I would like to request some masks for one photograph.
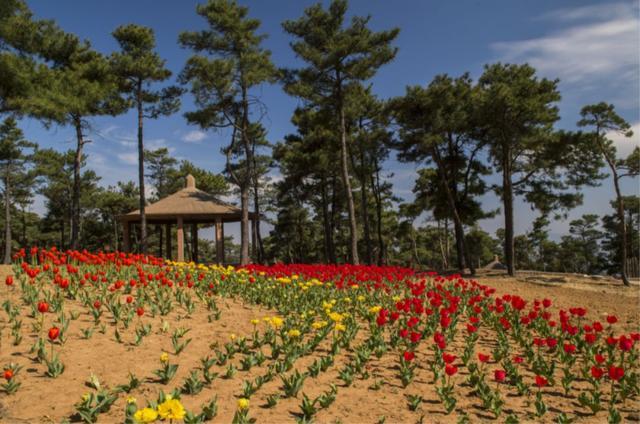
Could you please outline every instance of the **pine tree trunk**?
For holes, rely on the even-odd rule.
[[[510,151],[507,150],[503,164],[503,195],[502,193],[505,219],[505,238],[504,249],[507,271],[510,276],[515,276],[514,255],[514,229],[513,206],[513,190],[511,176],[511,162]]]
[[[74,117],[74,124],[76,132],[76,139],[77,143],[75,157],[74,157],[73,180],[72,206],[71,225],[71,249],[76,250],[79,248],[80,207],[81,185],[81,169],[84,141],[82,131],[82,122],[80,117]]]
[[[362,172],[360,173],[361,195],[361,202],[363,222],[364,237],[366,248],[365,263],[370,266],[372,262],[372,246],[371,242],[370,229],[367,192],[366,187],[366,179],[365,156],[363,149],[361,149],[361,166]]]
[[[326,188],[326,179],[323,174],[320,181],[321,187],[321,208],[323,224],[323,239],[324,255],[325,263],[332,263],[331,258],[331,251],[330,242],[331,232],[329,220],[328,202]]]
[[[12,259],[12,243],[11,220],[11,186],[10,179],[7,174],[4,181],[5,189],[5,194],[4,198],[5,204],[5,247],[4,264],[10,264]]]
[[[140,239],[139,243],[140,249],[140,253],[146,254],[147,248],[147,226],[145,208],[146,204],[145,193],[144,168],[144,154],[143,131],[143,116],[142,91],[142,82],[138,82],[137,100],[138,122],[138,152],[139,160],[138,167],[139,189],[140,190],[139,197],[140,225]]]
[[[613,172],[614,186],[615,186],[617,205],[617,214],[620,222],[621,244],[621,275],[624,286],[629,286],[630,282],[628,278],[627,253],[628,248],[627,237],[627,229],[624,210],[624,200],[619,185],[619,178],[615,169],[616,168],[612,168]]]
[[[336,226],[335,224],[337,204],[336,193],[337,193],[336,184],[337,180],[335,175],[333,174],[331,184],[331,208],[329,220],[329,239],[330,263],[334,264],[337,263],[336,247],[335,238],[334,238]]]
[[[260,223],[261,219],[260,216],[259,193],[259,182],[256,176],[254,174],[254,211],[256,215],[255,220],[255,229],[257,245],[257,262],[261,264],[264,260],[265,254],[263,241],[260,232]],[[255,158],[254,156],[254,170],[256,169]]]
[[[344,101],[342,97],[342,84],[338,72],[337,79],[337,91],[340,126],[341,156],[341,166],[342,176],[348,209],[348,213],[350,228],[350,254],[352,264],[359,265],[357,225],[355,213],[355,208],[348,167],[348,156]]]
[[[442,161],[437,147],[434,145],[432,148],[432,155],[437,167],[437,172],[440,178],[441,186],[445,192],[450,212],[454,222],[454,231],[456,242],[457,263],[458,269],[462,272],[464,272],[466,265],[466,250],[464,236],[464,230],[461,218],[458,212],[457,202],[453,195],[450,182],[445,172],[445,166]]]
[[[248,100],[246,87],[242,86],[242,121],[241,135],[245,152],[245,163],[247,168],[244,175],[241,188],[241,252],[240,265],[246,265],[250,263],[249,244],[249,188],[251,183],[252,169],[252,158],[248,132],[249,131]]]
[[[371,177],[372,188],[374,192],[374,197],[376,204],[376,224],[378,244],[378,248],[379,252],[378,256],[377,265],[381,266],[386,264],[386,254],[385,249],[386,249],[382,233],[382,201],[380,183],[380,178],[379,174],[380,170],[378,162],[376,158],[374,158],[373,167],[374,165],[375,173]]]

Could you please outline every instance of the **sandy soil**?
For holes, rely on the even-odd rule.
[[[36,336],[31,330],[30,320],[24,311],[23,333],[25,337],[20,345],[14,347],[8,329],[3,330],[0,351],[0,367],[14,361],[24,366],[20,376],[22,385],[17,394],[10,396],[0,393],[0,423],[45,423],[72,420],[74,406],[89,389],[85,384],[91,374],[97,375],[105,387],[126,383],[128,373],[133,371],[144,383],[131,394],[143,405],[147,399],[154,399],[161,388],[166,392],[180,386],[190,371],[199,367],[200,359],[212,353],[211,346],[217,342],[221,346],[229,340],[231,334],[249,336],[252,330],[251,319],[274,315],[274,313],[236,300],[217,299],[222,312],[220,321],[208,322],[206,313],[202,307],[188,320],[176,312],[165,318],[172,326],[167,334],[160,333],[161,318],[143,317],[144,322],[153,324],[153,333],[138,347],[133,346],[133,328],[123,334],[124,344],[115,342],[113,327],[108,327],[105,335],[96,331],[89,341],[81,339],[81,329],[91,326],[93,320],[86,313],[71,323],[68,340],[59,353],[67,368],[59,378],[53,379],[45,377],[45,366],[33,361],[29,350]],[[452,414],[446,416],[436,394],[430,371],[421,365],[417,368],[415,381],[406,388],[401,387],[397,367],[397,353],[388,353],[378,360],[374,355],[368,365],[369,379],[356,378],[349,388],[337,379],[338,371],[351,359],[352,353],[344,349],[336,358],[334,365],[316,378],[308,377],[297,399],[281,399],[274,408],[266,408],[267,395],[282,393],[281,382],[278,377],[263,386],[251,399],[250,415],[260,423],[294,422],[298,415],[303,392],[312,398],[329,389],[331,383],[338,385],[337,400],[330,406],[316,414],[316,422],[337,423],[375,423],[386,419],[387,423],[454,422],[466,413],[472,422],[492,421],[492,415],[483,409],[478,398],[469,395],[470,387],[458,389],[458,406]],[[601,319],[602,314],[616,314],[627,331],[638,331],[639,315],[639,287],[623,288],[603,284],[596,286],[589,282],[572,281],[570,286],[563,283],[540,284],[499,276],[480,277],[481,282],[495,287],[499,293],[513,293],[529,299],[548,297],[554,300],[554,309],[581,306],[587,307],[590,318]],[[504,417],[510,413],[516,414],[522,422],[552,422],[561,411],[578,418],[578,422],[606,422],[606,411],[591,417],[574,396],[565,397],[559,387],[544,389],[549,410],[543,420],[534,419],[527,413],[534,411],[533,398],[516,396],[515,389],[504,387],[503,394],[507,400]],[[182,395],[185,408],[199,412],[203,403],[217,396],[219,409],[215,423],[230,423],[242,390],[242,382],[263,374],[272,360],[268,359],[262,366],[239,372],[231,379],[219,379],[196,396]],[[171,329],[185,327],[192,329],[185,337],[194,339],[180,356],[171,355],[171,362],[180,364],[177,375],[166,387],[157,381],[152,371],[160,367],[159,358],[162,351],[172,352],[170,337]],[[117,423],[123,420],[126,394],[121,394],[109,412],[100,416],[98,423]],[[625,421],[639,421],[640,400],[634,399],[619,408]],[[326,354],[327,345],[323,344],[311,355],[297,359],[294,368],[303,371],[320,355]],[[417,411],[409,411],[406,395],[423,395],[424,401]],[[495,344],[490,334],[482,333],[478,349],[489,353]],[[3,284],[0,288],[0,301],[9,298],[16,302],[17,296]],[[427,347],[428,343],[423,343],[416,359],[423,363],[431,354]],[[453,381],[462,386],[467,372],[462,368]],[[0,281],[4,281],[9,268],[4,266],[0,270]],[[379,379],[385,382],[378,391],[370,387]],[[353,344],[357,346],[366,337],[362,330]],[[0,311],[0,327],[6,324],[6,314]],[[236,355],[232,362],[239,368],[242,355]],[[462,346],[463,331],[454,346]],[[224,367],[214,366],[213,370],[224,374]],[[525,378],[532,378],[532,374],[524,373]],[[496,364],[489,364],[490,371]]]

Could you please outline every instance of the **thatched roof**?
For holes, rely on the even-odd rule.
[[[192,175],[188,175],[186,179],[186,187],[175,193],[145,207],[145,212],[147,220],[151,221],[156,220],[174,220],[179,216],[186,220],[194,220],[201,221],[214,220],[221,217],[223,221],[237,221],[241,219],[241,209],[220,200],[214,196],[196,188],[195,179]],[[120,217],[121,221],[136,221],[140,219],[140,213],[138,209]],[[250,218],[255,214],[250,213]]]

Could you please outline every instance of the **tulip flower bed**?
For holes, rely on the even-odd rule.
[[[494,420],[501,422],[617,422],[638,418],[640,388],[637,309],[627,311],[632,320],[579,306],[557,307],[556,299],[497,294],[496,288],[454,276],[443,277],[395,267],[297,265],[251,266],[239,269],[172,263],[149,256],[32,250],[17,254],[10,274],[5,278],[0,316],[0,366],[4,367],[0,392],[0,421],[55,422],[195,423],[214,422],[472,422]]]

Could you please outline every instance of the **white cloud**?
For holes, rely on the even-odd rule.
[[[125,153],[119,153],[117,156],[119,160],[125,163],[130,165],[134,165],[138,164],[138,154],[135,152],[129,152]]]
[[[619,133],[608,133],[607,137],[613,141],[616,147],[619,158],[625,158],[632,152],[635,147],[640,147],[640,122],[631,125],[631,129],[633,133],[632,137],[629,138]]]
[[[571,85],[573,90],[588,91],[596,91],[606,94],[606,101],[617,103],[617,106],[637,106],[637,96],[638,78],[640,71],[640,19],[638,13],[638,5],[634,2],[587,6],[570,9],[559,9],[538,18],[537,20],[556,21],[551,23],[557,30],[538,38],[494,43],[491,47],[497,52],[501,60],[509,62],[528,62],[545,76],[560,79],[562,83]]]
[[[203,141],[207,136],[205,132],[198,130],[194,130],[190,131],[182,137],[182,141],[189,143],[199,143]]]

